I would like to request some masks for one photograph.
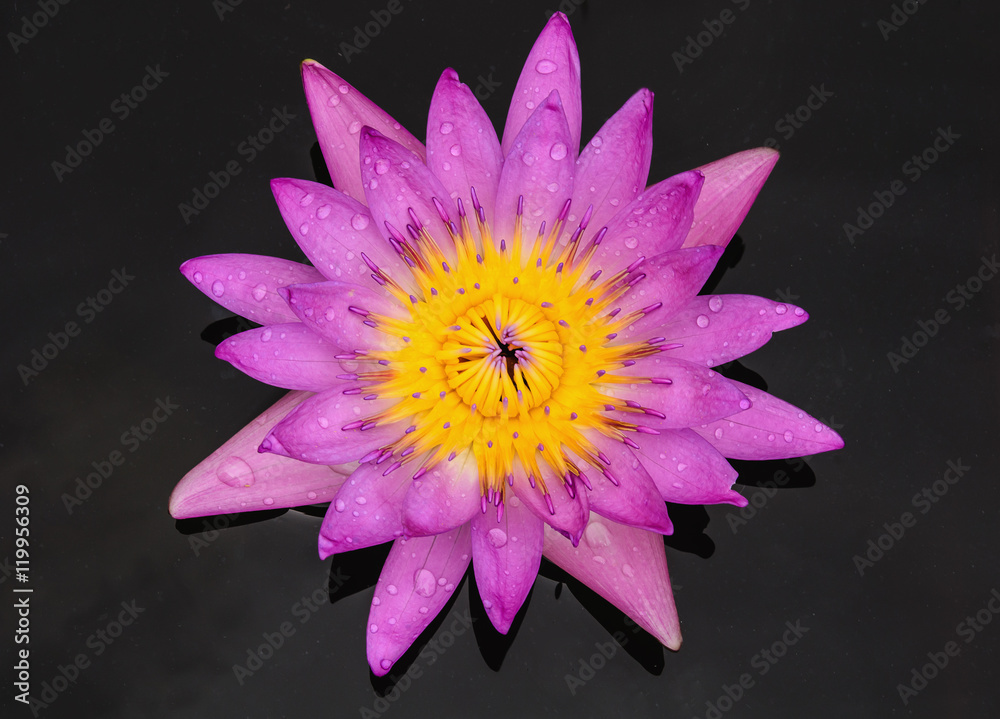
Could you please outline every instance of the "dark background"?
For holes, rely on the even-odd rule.
[[[0,579],[3,657],[14,656],[14,485],[30,489],[31,565],[31,695],[51,686],[45,716],[300,717],[309,716],[996,717],[1000,600],[997,521],[999,280],[985,281],[962,307],[947,297],[997,254],[996,107],[997,9],[978,2],[907,3],[906,23],[890,27],[892,2],[795,3],[717,0],[682,3],[565,1],[582,58],[585,140],[640,86],[656,92],[652,182],[773,138],[783,155],[728,253],[715,289],[791,300],[810,311],[810,322],[778,336],[731,371],[760,375],[770,391],[834,425],[848,443],[841,452],[817,456],[799,471],[783,462],[738,467],[756,515],[726,506],[677,509],[668,555],[686,644],[675,655],[626,625],[623,616],[546,565],[508,641],[492,631],[469,582],[393,674],[400,682],[374,680],[365,661],[365,621],[383,549],[317,560],[317,510],[175,522],[167,513],[169,491],[188,470],[282,394],[215,360],[212,344],[239,327],[176,271],[182,260],[205,253],[246,252],[301,258],[269,195],[271,177],[314,178],[315,138],[299,80],[298,62],[312,56],[342,75],[422,139],[431,92],[442,69],[452,65],[469,85],[500,83],[483,104],[500,130],[524,57],[557,2],[408,2],[361,52],[344,57],[343,48],[386,2],[187,3],[49,2],[59,11],[49,19],[38,2],[18,2],[4,11],[6,42],[0,43],[4,170],[0,238],[4,307]],[[234,159],[242,169],[208,206],[186,223],[177,208]],[[869,229],[848,239],[843,228],[897,179],[905,190]],[[59,177],[52,166],[107,117],[115,127],[80,165]],[[237,148],[283,107],[295,117],[251,162]],[[675,57],[728,7],[735,20],[680,72]],[[232,671],[286,622],[295,630],[242,684]],[[117,450],[125,459],[84,501],[70,503],[81,479]],[[162,80],[125,119],[111,105],[159,66]],[[917,179],[903,167],[950,127],[954,141]],[[145,441],[123,444],[120,436],[152,416],[158,400],[178,406]],[[775,126],[805,103],[816,88],[832,94],[790,137]],[[35,376],[22,371],[69,322],[80,330]],[[134,277],[99,313],[79,314],[77,307],[109,286],[114,270]],[[32,714],[13,699],[11,657],[0,673],[5,717]],[[125,602],[143,610],[109,642]],[[958,651],[941,670],[926,666],[950,641]],[[776,492],[759,487],[783,468],[792,480]],[[87,665],[71,682],[55,679],[82,654]],[[923,345],[894,365],[886,354],[902,352],[905,338]],[[956,484],[943,483],[949,461],[966,468]],[[475,628],[456,637],[450,632],[469,611]],[[936,315],[947,318],[930,337],[916,333]],[[313,612],[299,602],[314,593],[323,600]],[[922,689],[904,704],[900,683]],[[909,511],[911,527],[893,527]]]

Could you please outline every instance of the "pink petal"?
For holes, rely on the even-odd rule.
[[[382,290],[345,282],[326,281],[318,283],[290,286],[279,290],[296,316],[309,329],[347,352],[395,346],[397,340],[364,322],[375,322],[368,318],[368,312],[393,317],[402,317],[401,309],[395,299]]]
[[[582,542],[576,548],[564,537],[549,527],[545,527],[544,556],[609,601],[670,649],[677,650],[681,643],[679,621],[671,590],[663,541],[660,535],[592,515]]]
[[[272,257],[246,254],[221,254],[193,258],[182,264],[180,270],[196,287],[226,309],[262,325],[295,322],[296,318],[277,291],[281,286],[297,283],[307,283],[320,281],[324,278],[315,268],[299,263]]]
[[[756,460],[779,459],[810,455],[842,448],[845,444],[836,432],[796,407],[759,389],[736,381],[732,381],[752,402],[753,406],[747,410],[717,421],[692,428],[725,456],[736,459]]]
[[[514,145],[514,140],[536,108],[555,90],[562,99],[570,133],[569,149],[574,159],[580,146],[582,115],[579,57],[567,16],[560,12],[553,14],[530,51],[514,91],[503,134],[502,151],[506,157]]]
[[[735,234],[779,157],[778,152],[772,149],[764,147],[741,152],[697,168],[705,177],[705,183],[695,208],[693,225],[684,242],[685,247],[710,244],[725,247]]]
[[[356,200],[364,201],[365,197],[359,172],[359,134],[363,126],[372,127],[418,155],[423,160],[424,146],[383,110],[337,75],[313,60],[305,60],[301,67],[303,83],[310,112],[322,152],[335,187]]]
[[[514,472],[514,493],[528,509],[547,524],[569,536],[574,544],[580,541],[589,516],[589,504],[586,491],[575,491],[575,496],[571,497],[563,485],[563,480],[555,475],[544,463],[541,468],[543,473],[546,490],[551,498],[554,512],[550,512],[539,484],[535,489],[521,472]]]
[[[320,559],[325,559],[334,554],[381,544],[403,535],[402,514],[403,499],[412,481],[408,475],[398,469],[384,476],[391,465],[388,461],[380,465],[373,462],[362,464],[344,482],[328,509],[320,529],[319,544]]]
[[[446,69],[440,78],[431,100],[427,131],[427,166],[441,181],[452,199],[460,197],[470,217],[471,226],[476,227],[470,188],[475,188],[478,198],[486,213],[487,221],[493,226],[494,218],[493,213],[503,159],[498,138],[489,118],[468,86],[460,82],[457,73],[451,69]]]
[[[469,521],[476,512],[480,511],[481,499],[478,470],[475,459],[471,452],[464,452],[453,460],[440,462],[413,482],[403,502],[403,523],[409,536],[424,536],[446,532]]]
[[[590,263],[591,267],[604,269],[605,274],[616,272],[628,266],[641,257],[649,258],[681,247],[690,228],[703,179],[698,172],[690,171],[667,179],[647,189],[610,219],[607,232]]]
[[[364,430],[352,426],[356,422],[366,420],[394,405],[397,400],[364,400],[360,394],[344,395],[360,385],[355,381],[337,381],[327,390],[308,399],[289,413],[287,417],[275,426],[261,443],[259,451],[273,453],[316,464],[338,464],[359,460],[370,452],[390,444],[401,436],[405,428],[396,424],[378,425]]]
[[[327,279],[367,283],[371,272],[361,257],[362,251],[379,267],[386,268],[394,279],[405,287],[412,285],[412,276],[407,266],[379,231],[366,206],[345,194],[321,184],[303,180],[280,178],[271,181],[271,188],[288,229],[310,261]]]
[[[542,555],[544,522],[537,517],[515,496],[511,496],[501,517],[489,507],[486,513],[478,512],[473,516],[471,524],[474,573],[487,615],[500,633],[506,634],[529,592],[537,575]]]
[[[447,533],[429,537],[401,538],[395,541],[377,582],[368,621],[367,640],[368,663],[376,676],[384,676],[446,604],[466,572],[471,557],[470,526],[466,524]],[[456,619],[450,626],[453,635],[462,634],[471,627],[471,620]]]
[[[658,429],[676,429],[698,425],[735,414],[750,406],[750,402],[736,384],[714,371],[684,360],[675,359],[662,352],[642,364],[615,370],[615,374],[649,377],[670,382],[638,382],[634,384],[601,385],[603,392],[611,397],[638,402],[643,407],[664,414],[664,418],[638,412],[615,411],[611,414],[625,421]]]
[[[797,326],[808,319],[806,312],[798,307],[748,295],[704,295],[693,298],[688,305],[657,330],[659,334],[683,346],[670,351],[670,356],[711,367],[720,365],[746,355],[767,343],[774,332]],[[640,365],[648,366],[648,359],[639,361]]]
[[[602,435],[589,437],[611,462],[603,475],[592,472],[587,474],[593,489],[587,493],[591,511],[617,522],[667,535],[673,534],[673,526],[664,503],[655,484],[644,466],[624,444]]]
[[[608,120],[581,152],[577,164],[572,205],[572,213],[579,219],[591,204],[595,207],[589,225],[598,229],[606,225],[618,210],[626,206],[645,188],[649,173],[652,149],[652,125],[653,93],[644,88],[631,97],[618,112]]]
[[[454,257],[454,245],[447,226],[434,202],[435,198],[439,202],[450,220],[458,222],[458,214],[449,192],[440,181],[427,167],[421,158],[403,146],[371,128],[364,128],[361,133],[361,171],[366,201],[378,228],[388,240],[391,236],[386,224],[390,224],[411,243],[415,243],[406,227],[414,224],[409,211],[414,212],[418,221],[450,259]]]
[[[658,435],[638,434],[634,437],[640,448],[633,451],[648,471],[661,496],[665,501],[683,504],[704,504],[727,503],[742,507],[747,505],[747,500],[731,488],[738,474],[714,447],[691,429],[663,430]]]
[[[509,245],[514,237],[515,222],[519,199],[523,196],[522,233],[523,256],[527,257],[543,221],[550,230],[573,193],[576,151],[558,91],[553,90],[552,94],[542,99],[511,144],[502,168],[496,202],[496,219],[495,240],[504,239]]]
[[[347,477],[327,466],[307,464],[272,454],[258,454],[257,447],[268,431],[290,411],[310,396],[309,392],[290,392],[241,430],[184,476],[175,488],[169,500],[169,513],[176,519],[231,513],[291,507],[330,501]]]
[[[620,308],[625,314],[642,311],[643,315],[618,331],[613,344],[620,345],[648,336],[655,330],[656,334],[671,337],[659,331],[659,327],[693,300],[711,274],[724,249],[712,246],[692,247],[663,253],[643,262],[636,271],[645,277],[619,298],[612,308]]]
[[[233,336],[219,344],[216,349],[216,356],[233,364],[237,369],[262,382],[289,389],[319,392],[329,387],[337,375],[347,371],[335,356],[343,352],[298,322],[253,329]]]

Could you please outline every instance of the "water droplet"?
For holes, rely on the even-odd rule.
[[[718,312],[722,309],[723,301],[721,297],[717,296],[714,296],[709,299],[708,303],[709,309],[713,312]]]
[[[374,634],[378,631],[378,626],[374,623],[370,625],[370,632]]]
[[[536,159],[534,155],[530,153],[524,153],[521,158],[523,163],[528,166],[533,165]]]
[[[337,512],[342,512],[346,509],[346,504],[343,499],[337,499],[334,505]]]
[[[439,128],[441,134],[446,135],[451,133],[454,129],[453,123],[449,122],[443,122]]]
[[[415,592],[419,595],[425,597],[429,597],[433,595],[436,589],[436,583],[434,575],[428,570],[422,568],[416,572],[414,579]]]
[[[717,428],[714,433],[715,438],[717,439],[721,439],[723,435],[723,431],[721,428]]]
[[[461,154],[461,147],[458,143],[451,146],[449,151],[452,156],[457,157]]]
[[[704,315],[699,315],[696,319],[696,323],[698,327],[702,328],[706,328],[709,324],[709,320],[708,316]]]
[[[322,220],[329,216],[332,209],[330,205],[323,205],[318,208],[317,213],[317,218]]]
[[[558,65],[553,61],[546,59],[542,59],[536,63],[535,70],[540,74],[546,75],[554,72],[558,69]]]
[[[568,151],[566,145],[560,142],[557,142],[552,145],[549,153],[551,158],[556,161],[564,159],[567,155]]]
[[[417,610],[422,614],[427,614],[429,610],[430,609],[426,606],[422,606]]]
[[[328,105],[335,107],[339,105],[341,101],[337,95],[331,95],[328,99]]]
[[[331,307],[326,309],[324,316],[327,321],[333,321],[336,315],[334,308]]]
[[[775,306],[775,310],[776,314],[781,315],[785,314],[787,311],[787,306],[783,304],[779,304]]]
[[[606,563],[606,559],[605,558],[601,556],[595,555],[594,557],[593,555],[593,560],[597,563],[602,565]]]
[[[263,504],[269,506],[274,504],[274,499],[271,497],[267,497],[263,499]]]
[[[372,604],[373,606],[377,606],[381,604],[381,600],[378,596],[374,596],[372,600]]]
[[[225,291],[225,285],[219,280],[217,280],[212,283],[211,290],[214,296],[218,297],[222,297]]]
[[[392,663],[390,660],[386,659],[382,659],[380,662],[380,667],[385,670],[387,670],[392,667]]]
[[[389,171],[390,165],[388,161],[384,159],[379,159],[375,161],[375,166],[374,168],[377,175],[383,175]]]
[[[798,307],[797,306],[794,310],[794,315],[802,317],[805,313],[805,312],[802,308]]]
[[[219,480],[231,487],[248,487],[252,485],[255,479],[252,468],[245,460],[235,456],[231,456],[220,464],[216,471],[216,475]]]
[[[747,410],[751,407],[751,403],[749,399],[744,398],[740,400],[740,406],[741,410]]]
[[[309,227],[308,223],[302,223],[299,228],[300,234],[304,235],[303,236],[307,235],[309,231]]]
[[[351,218],[351,226],[356,230],[361,231],[367,228],[369,224],[369,218],[366,214],[358,213]]]
[[[498,548],[503,547],[507,542],[507,536],[505,532],[498,528],[492,528],[487,535],[487,539],[492,546]]]
[[[819,423],[817,423],[814,428],[815,432],[819,433],[823,431],[825,428],[823,424]]]
[[[489,609],[493,606],[491,601],[487,599],[483,599],[483,605],[485,609]]]
[[[350,87],[345,83],[343,83],[338,86],[338,90],[341,94],[345,95],[349,93]]]
[[[783,435],[784,440],[787,442],[792,442],[793,438],[794,438],[792,433],[790,430],[786,430]]]
[[[605,525],[597,521],[592,519],[587,526],[584,532],[584,539],[591,548],[596,549],[609,546],[611,542],[611,537]]]
[[[307,206],[313,202],[315,196],[311,193],[306,193],[300,200],[300,206]]]
[[[320,427],[325,429],[329,427],[329,420],[325,417],[319,417],[317,422]]]
[[[391,584],[386,587],[386,591],[391,595],[395,596],[398,592],[398,590],[396,586],[392,584]]]
[[[621,568],[622,573],[627,577],[632,578],[636,575],[635,574],[633,568],[628,564],[623,564]]]
[[[355,502],[359,505],[363,505],[367,502],[366,498],[362,496],[358,496],[355,500]]]
[[[600,136],[595,136],[591,141],[591,145],[596,148],[601,147],[603,141]]]
[[[684,471],[688,466],[687,464],[683,463],[679,463],[677,466],[677,471]]]
[[[631,236],[624,240],[624,245],[629,249],[635,249],[639,243],[637,237]]]
[[[313,491],[308,491],[306,497],[307,495],[307,499],[311,500],[315,500],[317,497],[317,493]]]
[[[348,129],[350,134],[356,134],[361,130],[362,125],[360,121],[355,120],[349,125]]]
[[[554,182],[547,184],[546,188],[549,192],[553,192],[553,193],[559,190],[559,184],[555,182]]]
[[[197,271],[193,273],[193,279],[195,283],[201,283],[203,279],[203,274],[199,271]]]

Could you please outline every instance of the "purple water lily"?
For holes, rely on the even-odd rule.
[[[842,447],[837,433],[775,396],[724,377],[711,369],[765,345],[773,333],[805,322],[803,309],[749,295],[697,295],[779,157],[770,149],[748,150],[646,187],[651,155],[652,92],[636,92],[579,152],[582,114],[578,55],[566,16],[557,12],[537,39],[517,84],[501,141],[470,89],[449,69],[442,74],[431,100],[426,146],[344,80],[310,59],[302,64],[304,91],[335,188],[294,178],[273,180],[272,189],[287,226],[312,265],[253,255],[217,255],[191,259],[180,268],[187,278],[222,306],[263,326],[223,341],[216,354],[254,378],[292,391],[188,474],[171,496],[170,512],[181,517],[331,502],[318,538],[320,557],[393,541],[374,593],[367,631],[369,664],[376,675],[386,674],[452,596],[471,563],[487,616],[505,634],[535,581],[542,555],[595,590],[673,650],[681,640],[661,536],[673,531],[664,502],[747,504],[732,488],[736,473],[725,460],[793,458]]]

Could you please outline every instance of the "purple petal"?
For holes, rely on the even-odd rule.
[[[738,153],[696,169],[705,176],[705,183],[695,208],[693,225],[684,242],[685,247],[704,245],[727,246],[745,217],[779,157],[777,151],[763,147]]]
[[[644,310],[644,315],[617,331],[614,345],[621,345],[645,337],[655,330],[657,335],[673,337],[657,329],[693,300],[712,272],[724,248],[709,246],[674,250],[658,255],[642,263],[636,271],[645,274],[645,278],[634,285],[611,306],[611,311],[619,307],[625,314]]]
[[[449,258],[454,258],[454,245],[446,225],[433,201],[438,199],[450,219],[457,222],[458,215],[449,192],[419,157],[398,143],[369,127],[361,131],[361,173],[367,203],[378,228],[388,240],[391,236],[386,226],[387,221],[410,242],[414,242],[407,232],[407,225],[414,225],[409,210],[414,212],[419,222]]]
[[[216,349],[216,356],[233,364],[237,369],[262,382],[283,388],[318,392],[328,388],[338,374],[347,371],[335,356],[343,352],[298,322],[253,329],[233,336],[219,344]]]
[[[296,318],[277,291],[281,287],[288,284],[317,282],[324,278],[314,267],[273,257],[247,254],[222,254],[198,257],[188,260],[179,267],[183,275],[205,294],[230,311],[262,325],[295,322]]]
[[[704,504],[727,503],[742,507],[747,505],[747,500],[731,488],[738,474],[714,447],[691,429],[663,430],[657,435],[641,434],[634,437],[640,448],[634,451],[650,474],[661,496],[665,501],[684,504]]]
[[[345,481],[330,505],[321,526],[319,540],[319,555],[322,560],[334,554],[377,545],[403,536],[402,511],[403,499],[412,481],[406,473],[397,470],[383,477],[389,463],[378,465],[372,462],[360,465]]]
[[[669,178],[649,188],[611,218],[607,225],[608,231],[590,263],[592,267],[601,268],[607,273],[615,272],[628,266],[640,257],[650,258],[681,247],[690,228],[703,179],[698,172],[690,171]]]
[[[311,262],[327,279],[366,283],[371,272],[360,256],[363,251],[378,267],[386,268],[391,276],[405,287],[412,285],[411,271],[379,231],[366,206],[345,194],[321,184],[303,180],[280,178],[271,181],[271,188],[288,229]]]
[[[271,454],[258,454],[257,447],[268,431],[290,411],[310,396],[309,392],[290,392],[241,430],[184,476],[175,488],[169,500],[170,515],[178,519],[212,515],[291,507],[330,501],[347,477],[326,465],[313,465]]]
[[[391,138],[424,159],[424,146],[383,110],[337,75],[313,60],[305,60],[301,67],[303,83],[310,112],[322,152],[335,187],[356,200],[364,201],[365,197],[359,170],[359,136],[362,127],[369,126]]]
[[[474,187],[486,214],[487,221],[493,226],[494,218],[493,213],[503,159],[498,138],[489,118],[468,86],[460,82],[457,73],[451,69],[446,69],[440,78],[431,100],[427,130],[427,166],[441,181],[452,199],[461,198],[468,212],[472,212],[473,205],[469,188]],[[476,223],[473,217],[469,223],[475,228]]]
[[[732,381],[754,404],[750,409],[717,421],[692,428],[726,457],[751,460],[779,459],[810,455],[842,448],[845,444],[836,432],[796,407],[763,391],[739,382]]]
[[[545,464],[542,469],[547,492],[552,501],[554,513],[550,513],[539,483],[538,488],[532,488],[528,480],[518,472],[514,473],[514,493],[531,512],[555,529],[569,536],[574,544],[579,542],[590,514],[587,493],[578,491],[571,498],[563,485],[563,480],[556,476]]]
[[[393,406],[397,400],[364,400],[360,394],[345,395],[344,391],[360,386],[358,382],[340,381],[327,390],[310,398],[290,412],[286,418],[276,425],[261,443],[260,450],[285,456],[316,464],[339,464],[358,460],[368,453],[392,443],[401,436],[405,428],[398,424],[378,425],[364,430],[351,426],[358,421],[364,420]]]
[[[380,289],[376,290],[360,285],[343,282],[326,281],[319,283],[289,286],[281,289],[281,293],[296,316],[305,326],[334,345],[347,351],[377,348],[385,348],[399,344],[397,339],[364,322],[371,321],[364,312],[401,318],[401,309],[396,300]]]
[[[377,582],[368,621],[367,642],[368,663],[376,676],[384,676],[446,604],[466,572],[471,558],[470,526],[466,524],[447,533],[429,537],[401,538],[395,541]],[[466,622],[460,619],[452,623],[452,634],[461,634],[471,626],[471,619]]]
[[[665,415],[664,419],[639,412],[615,411],[613,415],[626,421],[659,429],[677,429],[702,424],[733,415],[751,405],[737,385],[711,369],[659,353],[642,364],[616,370],[616,374],[654,377],[654,382],[641,382],[629,385],[619,384],[601,386],[604,393],[612,397],[639,402],[642,407],[654,410]]]
[[[502,151],[506,157],[514,145],[514,140],[536,108],[555,90],[562,99],[570,134],[569,149],[574,159],[580,146],[582,115],[579,57],[567,16],[560,12],[553,14],[530,51],[514,91],[503,134]]]
[[[464,452],[452,461],[440,462],[412,483],[403,503],[403,523],[409,536],[424,536],[446,532],[469,521],[476,512],[480,511],[481,499],[478,470],[474,456],[468,452]],[[413,475],[412,469],[407,475]]]
[[[537,517],[514,495],[505,504],[505,510],[499,521],[491,506],[486,513],[478,512],[473,516],[471,524],[474,574],[487,614],[499,633],[506,634],[529,592],[537,575],[542,555],[544,522]]]
[[[649,173],[652,149],[652,123],[653,93],[643,88],[631,97],[618,112],[608,120],[581,152],[577,163],[571,216],[581,217],[590,205],[595,206],[589,226],[599,229],[606,225],[618,210],[626,206],[645,188]]]
[[[711,367],[720,365],[746,355],[767,343],[774,332],[797,326],[808,319],[807,312],[795,306],[749,295],[708,295],[695,297],[688,305],[658,329],[658,333],[683,346],[670,351],[670,356]],[[649,360],[638,361],[638,364],[648,367]]]
[[[592,515],[583,540],[575,548],[570,541],[549,527],[545,527],[544,556],[609,601],[666,646],[674,650],[679,649],[681,642],[679,622],[671,590],[663,541],[660,535]]]
[[[673,526],[664,503],[655,484],[644,466],[624,444],[602,435],[590,437],[610,461],[607,470],[615,479],[617,485],[604,475],[597,472],[588,472],[588,477],[593,487],[588,496],[591,511],[620,523],[668,535],[673,533]]]
[[[513,240],[518,199],[523,197],[522,234],[524,257],[530,250],[542,222],[551,229],[567,200],[572,198],[576,151],[558,91],[554,91],[540,102],[511,144],[502,168],[496,202],[496,222],[495,239]]]

